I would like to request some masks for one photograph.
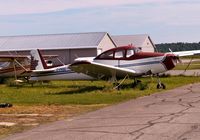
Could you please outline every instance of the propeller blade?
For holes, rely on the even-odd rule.
[[[181,64],[183,64],[182,60],[178,57],[177,56],[177,61]]]

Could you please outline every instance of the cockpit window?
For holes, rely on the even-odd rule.
[[[143,48],[139,47],[135,49],[136,54],[137,53],[142,51],[142,49]]]
[[[127,49],[126,56],[128,58],[133,55],[134,55],[134,50],[132,49],[128,50]]]
[[[99,58],[106,59],[112,59],[113,57],[114,52],[113,51],[109,51],[107,52],[106,52],[100,55]]]
[[[124,56],[124,50],[119,50],[121,51],[116,51],[115,54],[115,58],[123,58]]]

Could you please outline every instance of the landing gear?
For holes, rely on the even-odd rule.
[[[160,80],[159,75],[157,75],[157,79],[158,83],[157,85],[157,89],[166,89],[165,83],[164,85]]]
[[[166,86],[162,83],[158,83],[157,85],[157,89],[166,89]]]
[[[141,83],[141,80],[136,80],[138,79],[134,78],[134,81],[132,85],[133,89],[135,87],[140,83]]]

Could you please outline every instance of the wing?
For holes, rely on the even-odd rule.
[[[30,60],[30,56],[28,55],[0,55],[0,62],[13,62],[14,60],[21,61],[26,60]],[[56,58],[59,56],[57,55],[44,55],[42,56],[46,59]]]
[[[200,55],[200,50],[194,50],[190,51],[185,51],[175,52],[171,52],[167,54],[173,54],[177,56],[189,56],[196,55]]]
[[[0,55],[0,62],[13,62],[15,60],[19,61],[23,61],[24,60],[29,58],[27,56],[23,56],[19,55],[21,56],[17,55]]]
[[[140,74],[142,73],[137,73],[136,71],[128,69],[112,66],[99,63],[93,62],[83,61],[79,61],[81,62],[76,62],[70,65],[69,68],[74,71],[78,73],[83,73],[92,77],[99,79],[107,79],[112,77],[114,73],[115,76],[116,74],[116,78],[123,78],[128,75],[130,77],[134,77],[142,75]]]

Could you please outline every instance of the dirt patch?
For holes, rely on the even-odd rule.
[[[2,138],[8,135],[8,134],[12,134],[17,132],[21,132],[24,130],[32,128],[44,123],[51,122],[55,121],[69,118],[94,110],[98,109],[107,105],[72,105],[74,106],[67,105],[61,106],[63,105],[43,105],[41,106],[14,106],[10,108],[0,108],[0,123],[3,125],[0,125],[0,138]],[[16,124],[10,126],[3,122],[6,122],[10,124]]]

